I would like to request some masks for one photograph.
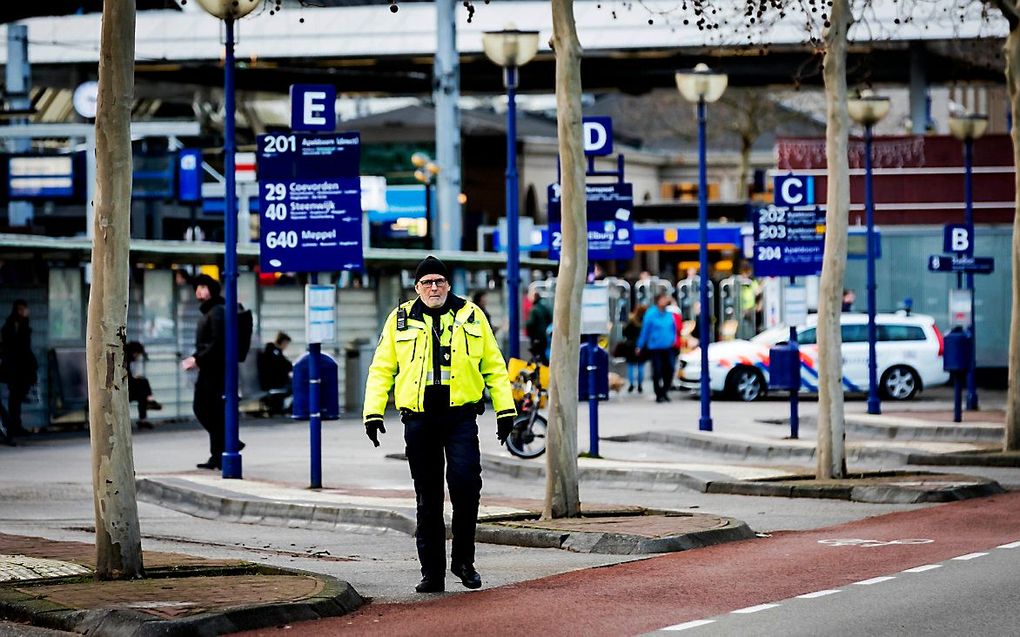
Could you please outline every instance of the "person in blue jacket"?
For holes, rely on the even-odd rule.
[[[635,352],[639,356],[643,354],[651,361],[653,378],[653,384],[657,403],[669,402],[668,391],[672,383],[673,369],[673,349],[677,336],[677,326],[672,314],[666,309],[670,303],[670,296],[661,292],[654,297],[653,305],[645,314]]]

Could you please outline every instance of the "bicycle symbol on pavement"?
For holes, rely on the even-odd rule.
[[[831,539],[819,540],[818,543],[829,546],[854,546],[868,548],[895,545],[919,545],[933,543],[933,539],[923,539],[915,538],[913,539],[902,539],[886,541],[863,539]]]

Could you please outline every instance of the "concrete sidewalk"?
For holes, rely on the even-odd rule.
[[[30,623],[34,626],[81,633],[120,636],[221,634],[347,614],[365,602],[350,585],[329,576],[264,566],[236,560],[216,560],[178,554],[146,551],[143,555],[146,579],[98,582],[94,580],[95,546],[88,544],[0,533],[0,617]]]

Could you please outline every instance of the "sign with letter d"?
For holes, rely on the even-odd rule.
[[[583,117],[583,126],[584,152],[585,156],[603,156],[612,154],[613,150],[612,119],[608,117]]]

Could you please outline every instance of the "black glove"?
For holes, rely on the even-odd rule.
[[[371,440],[375,447],[379,447],[380,445],[378,438],[378,433],[386,433],[386,431],[382,417],[375,416],[366,419],[364,423],[367,437]]]
[[[497,437],[501,445],[505,443],[508,437],[512,432],[515,416],[511,414],[512,415],[497,416]]]

